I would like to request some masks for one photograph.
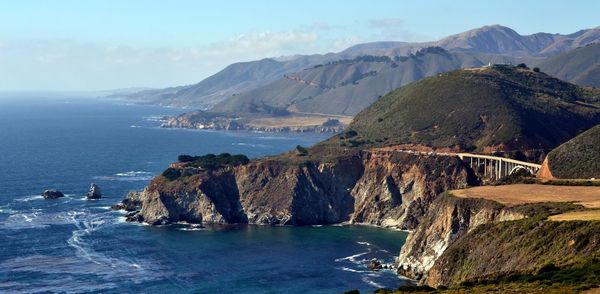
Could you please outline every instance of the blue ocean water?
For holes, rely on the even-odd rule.
[[[254,157],[287,151],[297,145],[308,146],[325,138],[323,134],[276,134],[158,129],[160,116],[181,113],[181,109],[119,104],[114,102],[56,99],[0,99],[0,245],[0,293],[92,292],[111,293],[273,293],[340,293],[351,288],[370,292],[378,287],[396,287],[406,282],[390,271],[372,272],[366,268],[366,262],[374,257],[391,262],[404,242],[407,233],[376,228],[347,226],[299,227],[226,226],[192,229],[180,227],[155,227],[125,223],[121,212],[111,211],[109,207],[124,197],[128,191],[142,189],[153,176],[158,174],[180,154],[241,153]],[[91,182],[98,183],[103,193],[103,199],[96,201],[86,201],[83,196]],[[48,187],[64,191],[66,197],[55,200],[44,200],[39,194]]]

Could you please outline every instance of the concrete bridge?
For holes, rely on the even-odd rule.
[[[490,178],[496,180],[498,180],[520,170],[526,170],[532,175],[536,175],[542,165],[512,159],[494,156],[465,153],[457,153],[454,155],[458,156],[462,160],[470,164],[471,168],[477,170],[481,167],[483,167],[484,173],[484,177]]]
[[[463,161],[469,164],[472,169],[476,171],[483,169],[484,177],[491,179],[498,180],[520,170],[525,170],[535,176],[540,169],[542,165],[533,163],[527,162],[496,156],[466,153],[431,152],[425,152],[409,150],[396,150],[402,152],[415,154],[439,156],[454,156],[458,157]]]

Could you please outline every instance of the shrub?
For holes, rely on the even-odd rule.
[[[295,148],[296,154],[299,156],[304,156],[308,154],[308,150],[305,148],[299,145],[298,144]]]
[[[533,70],[535,72],[540,72],[540,68],[538,67],[534,67]]]
[[[347,138],[351,138],[356,136],[359,134],[355,131],[353,130],[349,130],[345,132],[345,137]]]
[[[233,165],[235,166],[248,164],[250,160],[245,156],[241,154],[233,155],[226,153],[222,153],[218,155],[212,154],[207,154],[202,156],[198,156],[182,155],[178,156],[178,162],[187,163],[191,163],[190,166],[200,167],[208,169],[213,169],[225,165]]]
[[[526,64],[524,63],[520,63],[516,66],[519,68],[528,68]]]
[[[196,157],[188,155],[179,155],[177,159],[179,163],[180,162],[191,162],[195,160],[196,158]]]
[[[161,175],[171,181],[178,179],[181,175],[181,172],[177,169],[171,168],[167,168]]]

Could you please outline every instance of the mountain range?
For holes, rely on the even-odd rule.
[[[424,77],[455,69],[492,63],[509,63],[524,62],[534,64],[542,63],[545,58],[600,41],[600,28],[586,29],[567,35],[543,33],[522,36],[508,27],[493,25],[471,30],[431,42],[410,43],[406,42],[375,42],[356,45],[337,53],[292,56],[287,58],[272,58],[233,64],[196,84],[157,90],[148,90],[120,96],[143,103],[183,106],[208,109],[216,105],[214,111],[250,111],[258,102],[302,112],[327,112],[353,115],[368,105],[378,97],[398,87]],[[376,59],[359,58],[364,56],[389,57],[386,63]],[[544,65],[550,70],[551,65]]]

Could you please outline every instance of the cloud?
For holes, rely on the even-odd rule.
[[[384,19],[375,19],[369,20],[369,26],[373,27],[374,28],[381,28],[388,29],[391,27],[400,27],[405,25],[405,24],[404,20],[397,18],[388,18]]]
[[[107,45],[66,40],[12,40],[8,42],[3,41],[0,53],[0,79],[5,89],[25,89],[29,90],[46,89],[76,90],[120,88],[138,86],[164,87],[195,83],[220,70],[231,63],[284,55],[319,52],[322,45],[320,37],[316,32],[301,30],[291,30],[278,32],[264,31],[254,31],[237,35],[221,41],[189,47],[160,47],[154,48],[117,45]]]

